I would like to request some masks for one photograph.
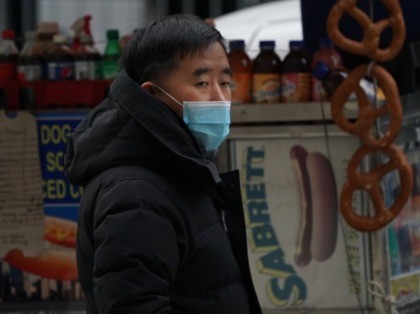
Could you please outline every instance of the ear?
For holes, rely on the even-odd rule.
[[[155,94],[155,90],[154,85],[150,82],[143,82],[145,83],[141,84],[141,88],[145,89],[147,91],[152,94]]]

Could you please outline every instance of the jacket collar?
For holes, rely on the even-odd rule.
[[[77,184],[88,181],[106,169],[120,165],[134,164],[150,166],[176,175],[194,180],[203,180],[207,179],[212,183],[219,183],[220,179],[216,165],[207,155],[203,147],[198,144],[183,121],[167,106],[157,98],[143,89],[123,71],[119,75],[111,85],[108,99],[92,110],[79,125],[71,138],[68,146],[65,160],[66,172],[72,182]]]

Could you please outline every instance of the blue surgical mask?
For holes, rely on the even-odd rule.
[[[178,104],[183,107],[183,119],[186,124],[198,142],[204,146],[207,152],[211,152],[217,150],[218,148],[227,137],[229,135],[230,117],[230,111],[231,101],[183,101],[183,104],[176,100],[175,98],[154,83],[157,88],[173,100]]]

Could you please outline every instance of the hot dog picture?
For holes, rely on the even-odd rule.
[[[6,262],[11,266],[24,271],[44,278],[67,281],[71,280],[75,280],[78,278],[75,251],[62,251],[46,250],[39,253],[35,256],[25,256],[21,250],[17,249],[12,249],[7,253],[3,259]]]
[[[59,245],[64,247],[75,248],[77,226],[76,222],[70,220],[49,216],[45,216],[44,220],[45,224],[44,239],[49,242],[55,244]]]
[[[33,256],[27,256],[19,249],[12,249],[8,251],[3,260],[13,267],[25,272],[45,278],[57,280],[77,280],[78,276],[77,270],[75,250],[75,244],[77,225],[74,221],[48,216],[44,216],[45,222],[44,239],[49,242],[67,248],[71,248],[68,250],[46,249]]]
[[[310,247],[312,232],[312,200],[308,173],[306,165],[306,160],[309,153],[301,146],[294,146],[290,151],[290,156],[292,163],[292,165],[298,185],[300,204],[300,215],[299,219],[300,225],[298,231],[295,252],[295,264],[302,267],[308,265],[312,258]]]
[[[301,206],[295,253],[295,261],[298,266],[307,266],[313,258],[317,261],[321,262],[325,261],[331,257],[335,250],[337,241],[338,215],[338,203],[336,183],[334,173],[330,161],[322,154],[318,152],[309,152],[303,147],[299,145],[295,145],[290,150],[290,156],[297,181]]]

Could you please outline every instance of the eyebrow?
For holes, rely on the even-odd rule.
[[[193,72],[193,76],[195,77],[199,77],[201,75],[206,74],[212,71],[208,68],[198,68]],[[232,76],[233,74],[231,69],[229,68],[231,67],[225,67],[221,72],[221,73],[226,74]]]

